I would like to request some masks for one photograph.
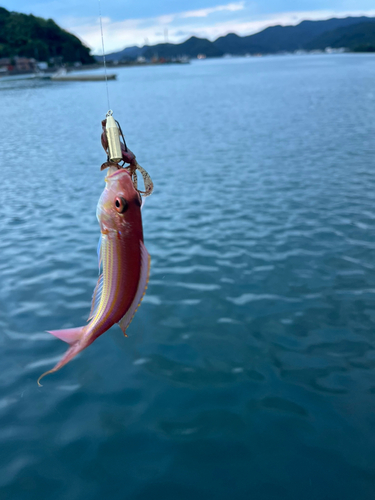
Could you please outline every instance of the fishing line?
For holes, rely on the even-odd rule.
[[[134,187],[142,197],[149,196],[153,190],[153,184],[148,172],[139,165],[134,154],[127,148],[125,138],[119,123],[113,117],[113,113],[110,106],[107,70],[105,54],[103,29],[101,7],[101,0],[98,0],[100,24],[102,45],[103,62],[104,66],[106,87],[108,107],[108,111],[106,115],[106,120],[102,122],[104,130],[103,133],[108,145],[106,147],[102,141],[103,146],[107,153],[107,162],[103,163],[101,170],[116,163],[119,169],[119,165],[122,160],[121,168],[127,168],[131,176]],[[144,184],[144,191],[137,189],[137,171],[141,174]],[[129,167],[124,167],[124,163],[129,163]],[[122,137],[124,143],[121,143],[120,136]]]
[[[108,109],[110,109],[109,92],[108,86],[107,71],[105,55],[104,41],[103,28],[102,23],[101,4],[101,0],[98,0],[99,8],[100,27],[101,29],[102,50],[104,67],[105,77],[106,89],[107,97]]]

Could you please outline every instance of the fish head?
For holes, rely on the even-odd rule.
[[[103,234],[107,234],[110,232],[115,232],[119,234],[126,234],[132,231],[142,231],[141,212],[142,198],[134,186],[130,173],[124,169],[119,169],[105,178],[106,186],[98,203],[97,210],[97,215],[101,228]]]

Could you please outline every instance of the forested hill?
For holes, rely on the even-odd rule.
[[[313,44],[311,42],[306,44],[307,51],[312,46],[316,49],[323,49],[328,46],[333,48],[346,47],[350,48],[354,52],[375,52],[375,25],[374,21],[357,24],[354,24],[348,27],[342,28],[338,28],[332,31],[325,33],[314,39]]]
[[[62,62],[72,63],[73,62],[80,62],[83,64],[95,62],[95,60],[90,54],[90,50],[75,36],[62,29],[51,19],[46,20],[32,15],[28,15],[14,12],[10,12],[4,8],[0,7],[0,57],[11,57],[16,56],[31,57],[41,61],[47,61],[51,58],[61,58]]]
[[[322,21],[304,21],[295,26],[275,26],[267,28],[258,33],[242,37],[232,33],[219,38],[213,42],[202,38],[193,37],[180,44],[165,43],[152,46],[139,47],[135,46],[126,48],[122,51],[106,55],[106,60],[133,60],[140,56],[149,57],[155,56],[168,58],[182,56],[195,57],[199,54],[204,54],[208,57],[220,57],[226,54],[238,55],[253,54],[272,54],[286,52],[292,52],[300,50],[323,50],[327,47],[338,48],[343,47],[350,51],[375,51],[375,18],[365,17],[359,17],[335,18]],[[102,60],[98,56],[96,60]]]

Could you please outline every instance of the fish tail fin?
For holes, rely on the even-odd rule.
[[[65,354],[61,360],[57,363],[55,367],[41,375],[38,380],[38,385],[41,386],[40,381],[43,377],[49,374],[56,372],[71,360],[81,351],[86,347],[85,343],[80,342],[84,334],[87,329],[87,325],[82,327],[80,327],[69,329],[57,330],[48,332],[60,339],[70,344],[70,347]]]
[[[44,373],[39,377],[37,382],[39,386],[43,386],[40,384],[40,380],[47,375],[56,372],[70,361],[81,351],[87,346],[83,345],[82,345],[78,342],[74,342],[76,343],[72,344],[63,357],[55,366],[55,367],[48,371]]]

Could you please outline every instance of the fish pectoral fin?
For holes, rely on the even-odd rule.
[[[81,338],[84,328],[85,327],[79,327],[75,328],[69,329],[64,329],[52,331],[48,331],[48,334],[49,333],[69,344],[73,344]]]
[[[141,250],[141,263],[140,276],[138,285],[136,293],[133,301],[131,305],[128,310],[123,317],[118,323],[122,330],[125,336],[127,337],[126,330],[131,322],[146,292],[148,284],[149,279],[151,259],[143,242],[141,240],[140,244]]]

